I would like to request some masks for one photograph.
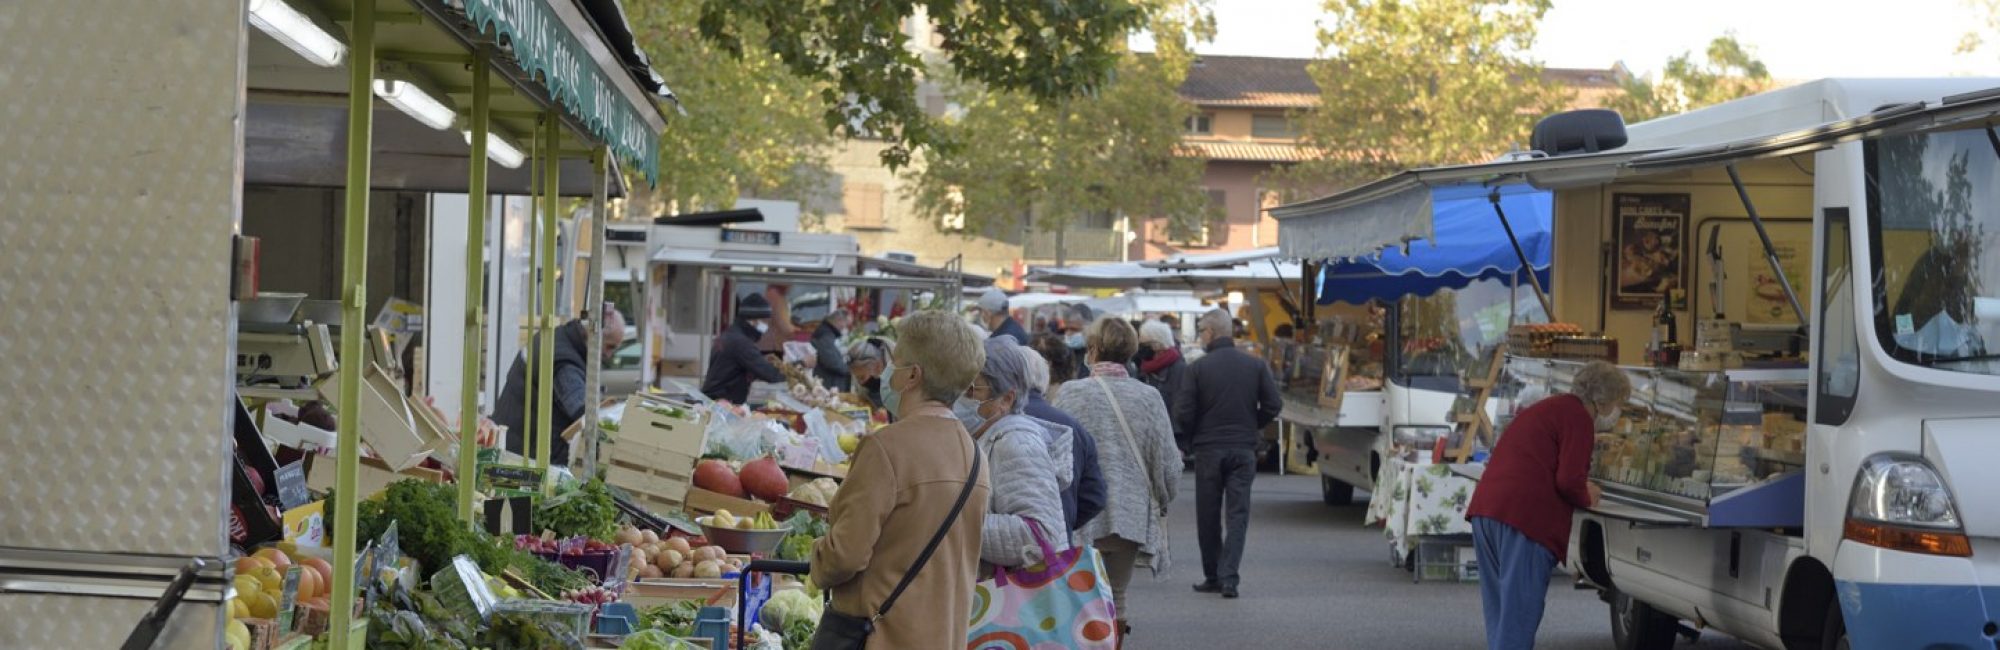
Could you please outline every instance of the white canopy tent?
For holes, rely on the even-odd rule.
[[[1073,287],[1141,289],[1196,290],[1202,289],[1282,287],[1298,281],[1301,277],[1300,264],[1277,261],[1278,248],[1269,247],[1257,249],[1208,255],[1180,256],[1166,260],[1111,263],[1062,267],[1036,267],[1028,275],[1029,280]]]

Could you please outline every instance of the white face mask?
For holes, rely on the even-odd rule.
[[[769,323],[762,321],[757,321],[753,323],[754,329],[760,334],[768,333],[769,327]]]
[[[1622,407],[1610,409],[1596,418],[1594,423],[1596,432],[1609,432],[1615,427],[1622,414]]]

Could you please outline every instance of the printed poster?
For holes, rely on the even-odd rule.
[[[1686,237],[1690,208],[1690,196],[1684,193],[1671,194],[1614,194],[1613,201],[1616,270],[1611,303],[1614,308],[1653,310],[1662,299],[1675,299],[1675,308],[1684,308],[1686,277]]]

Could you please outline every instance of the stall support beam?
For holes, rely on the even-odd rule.
[[[517,335],[528,343],[521,351],[525,381],[522,413],[534,414],[538,398],[540,358],[536,352],[543,321],[543,307],[537,287],[541,230],[539,226],[540,198],[543,185],[541,180],[542,162],[549,150],[543,141],[545,131],[540,122],[546,116],[539,113],[529,138],[529,150],[525,165],[529,173],[526,228],[528,269],[526,274],[524,299],[528,314],[525,323],[516,325]],[[539,439],[534,421],[530,418],[522,423],[520,433],[522,459],[528,466],[540,467]]]
[[[487,173],[489,168],[487,140],[490,129],[490,71],[488,51],[482,45],[473,56],[473,90],[470,120],[471,142],[469,178],[463,354],[459,427],[459,450],[457,471],[459,516],[468,523],[475,522],[475,494],[478,424],[480,420],[478,389],[481,365],[482,319],[484,266],[485,214],[488,202]]]
[[[595,475],[598,456],[598,433],[599,407],[602,399],[601,376],[603,358],[604,296],[605,239],[609,217],[606,207],[608,197],[607,180],[608,148],[600,147],[592,151],[593,184],[591,208],[590,262],[583,309],[588,319],[590,333],[586,363],[586,384],[587,388],[583,427],[579,437],[582,461],[578,476],[587,478]]]
[[[1809,323],[1800,301],[1786,273],[1781,264],[1765,225],[1753,203],[1734,163],[1724,167],[1742,204],[1760,239],[1767,262],[1774,274],[1778,279],[1791,307],[1802,326]]]
[[[558,116],[551,111],[543,120],[545,152],[543,159],[542,228],[542,257],[540,293],[543,310],[542,328],[539,337],[538,397],[535,422],[540,455],[539,466],[546,469],[557,460],[552,450],[553,430],[554,355],[555,333],[562,316],[557,309],[557,268],[560,263],[557,253],[560,129]]]
[[[340,341],[335,496],[333,505],[336,528],[334,534],[332,603],[353,604],[358,580],[354,570],[357,542],[357,504],[362,495],[356,493],[359,454],[360,396],[363,376],[368,367],[362,325],[365,321],[367,266],[373,108],[372,77],[375,67],[375,0],[354,0],[349,39],[348,135],[343,240],[343,321],[354,326]],[[350,648],[351,606],[337,606],[330,613],[331,648]]]
[[[1550,322],[1554,322],[1556,318],[1551,301],[1523,248],[1502,207],[1499,191],[1496,189],[1489,193],[1489,200],[1498,219],[1521,266],[1528,276],[1538,299],[1544,310],[1545,316]]]

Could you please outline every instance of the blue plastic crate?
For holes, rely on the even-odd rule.
[[[729,648],[731,622],[732,624],[730,609],[722,607],[703,607],[698,612],[693,634],[695,638],[712,640],[711,648]]]
[[[619,602],[602,605],[598,611],[595,626],[595,634],[613,636],[624,636],[636,632],[639,616],[637,610],[631,604]]]

